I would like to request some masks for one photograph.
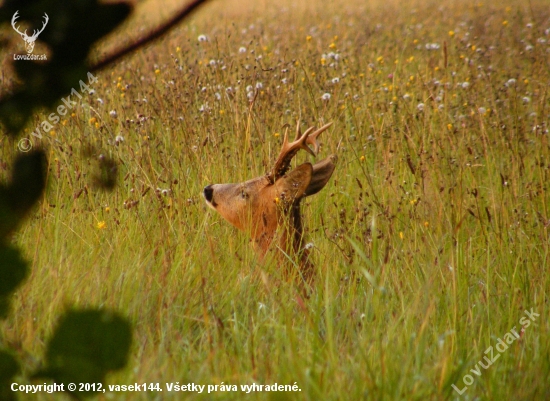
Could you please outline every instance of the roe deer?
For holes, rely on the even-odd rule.
[[[219,213],[226,220],[240,230],[247,232],[252,238],[256,249],[262,260],[273,244],[288,257],[297,257],[302,279],[311,284],[313,276],[313,266],[309,258],[309,247],[304,245],[302,221],[300,210],[300,203],[303,198],[317,193],[327,184],[334,170],[337,157],[333,155],[313,165],[307,162],[300,165],[288,173],[292,159],[301,148],[316,157],[319,149],[317,137],[333,124],[327,124],[316,130],[312,126],[302,134],[298,122],[295,142],[288,143],[288,126],[286,130],[282,148],[273,168],[268,174],[240,183],[207,185],[202,193],[208,205]],[[278,244],[274,241],[278,236]],[[308,145],[313,145],[313,151]]]

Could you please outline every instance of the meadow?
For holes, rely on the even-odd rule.
[[[29,135],[51,112],[40,113],[25,132],[34,146],[46,146],[49,154],[48,190],[38,208],[12,238],[32,263],[32,274],[16,294],[9,319],[0,322],[1,338],[15,348],[30,372],[35,368],[59,314],[69,306],[98,306],[116,309],[133,323],[134,339],[128,368],[109,376],[108,384],[158,383],[165,391],[99,394],[98,400],[256,399],[261,400],[550,400],[550,254],[550,149],[548,139],[550,120],[550,10],[544,0],[477,2],[468,1],[412,2],[351,0],[321,4],[211,2],[162,40],[101,73],[78,105],[40,138]],[[317,272],[314,292],[305,300],[295,283],[286,281],[277,262],[259,263],[249,240],[206,206],[200,192],[207,184],[245,181],[268,172],[280,149],[284,123],[306,126],[335,122],[322,136],[320,158],[337,153],[339,165],[325,189],[302,204],[305,226]],[[145,1],[135,19],[98,49],[97,57],[109,48],[132,40],[171,12],[168,5]],[[114,160],[119,180],[111,192],[95,186],[100,159]],[[165,383],[238,386],[238,391],[166,392]],[[0,178],[5,179],[18,142],[1,137]],[[297,392],[242,392],[240,386],[254,383],[298,385]],[[66,396],[42,394],[21,399],[52,400]],[[314,160],[302,151],[293,163]]]

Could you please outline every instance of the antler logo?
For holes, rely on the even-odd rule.
[[[34,29],[32,37],[27,35],[27,30],[21,32],[16,24],[17,19],[19,18],[18,11],[16,11],[12,18],[12,21],[11,21],[13,29],[18,33],[19,33],[25,42],[25,47],[28,54],[32,53],[34,49],[35,42],[39,35],[45,28],[49,20],[48,14],[44,13],[44,22],[42,27],[39,31],[35,30]]]

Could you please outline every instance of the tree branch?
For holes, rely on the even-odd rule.
[[[107,67],[116,61],[133,52],[139,48],[144,46],[163,36],[183,20],[200,6],[209,0],[195,0],[186,6],[170,20],[152,32],[147,36],[107,57],[91,67],[91,71],[98,71]]]

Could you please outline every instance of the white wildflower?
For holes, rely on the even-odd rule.
[[[440,45],[437,43],[427,43],[425,46],[426,49],[429,50],[436,50],[440,49]]]

